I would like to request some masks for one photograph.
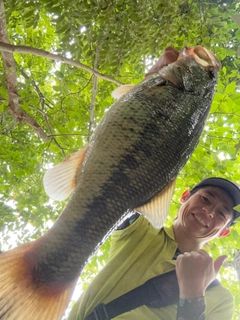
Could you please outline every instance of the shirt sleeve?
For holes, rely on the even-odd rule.
[[[232,320],[234,315],[234,300],[233,296],[230,291],[221,285],[220,285],[206,291],[205,298],[196,299],[190,300],[185,300],[183,304],[181,299],[177,307],[177,313],[176,320]]]
[[[150,231],[148,230],[153,228],[148,220],[146,219],[141,215],[139,215],[131,224],[124,228],[118,229],[117,229],[112,233],[111,237],[110,248],[109,252],[108,261],[112,258],[119,253],[119,251],[129,252],[130,255],[129,249],[131,251],[133,248],[138,246],[141,240],[141,239]]]
[[[231,294],[229,290],[221,285],[220,285],[206,291],[205,295],[206,301],[206,320],[232,320],[234,315],[234,298],[232,294]]]

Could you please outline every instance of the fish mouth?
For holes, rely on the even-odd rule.
[[[210,227],[209,226],[199,215],[192,213],[193,217],[201,224],[206,228]]]
[[[207,67],[211,68],[217,72],[219,72],[221,69],[221,64],[220,62],[214,54],[207,49],[203,47],[200,45],[199,45],[194,48],[190,47],[185,47],[183,50],[183,55],[189,55],[193,56],[196,61],[196,62],[205,67]]]

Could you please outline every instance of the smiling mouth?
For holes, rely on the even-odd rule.
[[[198,220],[198,222],[202,224],[204,227],[208,228],[208,226],[200,217],[193,213],[194,218]]]

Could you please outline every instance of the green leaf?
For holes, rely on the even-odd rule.
[[[239,25],[240,25],[240,14],[239,13],[237,14],[232,15],[232,17],[233,21]]]
[[[34,8],[30,10],[29,10],[24,14],[24,18],[27,18],[35,16],[34,15],[35,9]]]
[[[235,91],[236,89],[236,82],[230,82],[232,83],[228,84],[225,90],[225,94],[229,94]]]
[[[60,71],[55,71],[55,75],[59,78],[64,78],[64,74]]]
[[[239,153],[240,151],[240,141],[235,145],[236,151],[236,153]]]

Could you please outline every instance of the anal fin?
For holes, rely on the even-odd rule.
[[[71,155],[66,159],[54,167],[48,170],[45,174],[43,182],[44,182],[44,187],[46,192],[52,199],[56,200],[61,201],[65,200],[76,187],[76,176],[77,172],[83,161],[88,148],[78,151]]]
[[[169,212],[169,209],[176,180],[174,179],[159,193],[149,201],[149,202],[142,206],[135,209],[136,210],[145,216],[152,224],[154,226],[157,228],[161,228],[163,226],[167,216]]]
[[[116,89],[112,92],[112,97],[116,99],[118,99],[133,88],[136,85],[130,84],[125,84],[127,85],[122,85]]]

